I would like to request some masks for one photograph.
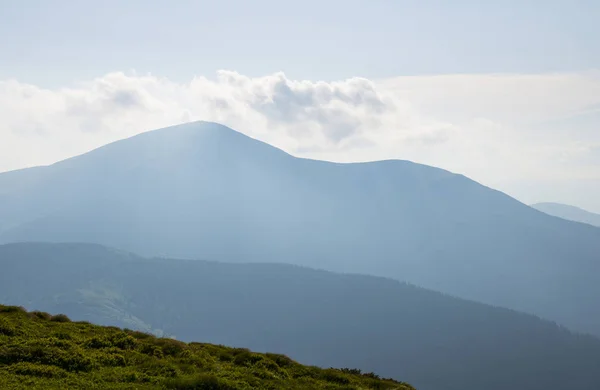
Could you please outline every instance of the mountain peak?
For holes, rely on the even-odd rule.
[[[118,144],[128,144],[134,142],[138,142],[142,145],[153,145],[154,148],[167,149],[171,150],[175,147],[188,147],[199,146],[206,144],[212,147],[217,146],[238,147],[242,146],[246,148],[261,145],[263,148],[278,149],[274,147],[224,125],[215,122],[199,121],[195,121],[144,132],[134,136],[106,145],[105,147]]]
[[[225,125],[214,122],[206,121],[193,121],[144,132],[135,136],[130,139],[142,137],[173,136],[196,136],[201,135],[214,137],[218,137],[224,139],[228,139],[243,138],[247,139],[252,137],[250,137]]]
[[[265,156],[283,155],[289,156],[287,153],[275,147],[246,135],[224,125],[213,122],[196,121],[148,131],[120,140],[108,144],[81,155],[58,162],[52,165],[72,165],[81,168],[90,164],[99,164],[101,159],[103,166],[108,167],[120,168],[139,164],[143,161],[150,162],[165,162],[169,165],[209,158],[215,158],[221,160],[231,160],[237,157],[253,155],[256,159]]]

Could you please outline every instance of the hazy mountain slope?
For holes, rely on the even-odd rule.
[[[595,214],[577,207],[556,203],[545,202],[531,205],[531,207],[550,215],[569,220],[588,224],[600,227],[600,214]]]
[[[285,356],[273,354],[258,354],[245,350],[194,342],[189,344],[170,339],[159,339],[140,332],[98,326],[87,323],[72,322],[63,315],[52,315],[42,312],[27,312],[17,306],[0,306],[0,389],[88,389],[92,388],[111,389],[215,389],[238,390],[263,389],[369,389],[414,390],[410,385],[389,380],[383,380],[367,373],[363,375],[352,370],[321,369],[303,366]]]
[[[408,381],[421,390],[536,389],[571,388],[580,390],[597,389],[600,382],[600,341],[590,336],[576,336],[553,324],[525,314],[450,297],[395,281],[376,277],[336,274],[283,264],[238,264],[166,259],[146,259],[95,245],[73,244],[8,244],[0,247],[0,301],[14,304],[21,304],[31,309],[65,313],[77,320],[92,320],[98,323],[131,327],[128,318],[137,317],[152,328],[188,341],[196,340],[287,354],[306,364],[342,367],[355,367]],[[106,305],[116,307],[127,317],[107,317]]]
[[[596,298],[600,292],[600,229],[551,217],[505,195],[447,171],[403,161],[339,164],[295,158],[277,149],[217,124],[194,123],[146,133],[102,147],[89,153],[50,166],[0,174],[0,242],[31,241],[71,241],[99,243],[143,254],[244,262],[286,262],[333,270],[388,276],[451,294],[534,313],[580,330],[600,334],[600,308]]]

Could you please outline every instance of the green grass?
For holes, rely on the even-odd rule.
[[[0,389],[186,389],[231,390],[254,389],[388,389],[409,390],[413,388],[407,384],[381,378],[371,373],[364,374],[355,369],[324,369],[302,365],[283,355],[254,353],[249,350],[201,343],[185,343],[172,339],[158,338],[149,334],[130,330],[98,326],[83,322],[72,322],[64,315],[52,315],[40,312],[28,312],[18,307],[0,305]]]

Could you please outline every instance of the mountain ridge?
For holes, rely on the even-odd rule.
[[[106,325],[139,329],[187,341],[195,340],[246,348],[259,352],[285,353],[301,363],[327,367],[353,367],[385,376],[406,380],[420,390],[445,390],[526,388],[530,390],[571,387],[580,390],[595,390],[600,379],[597,367],[600,362],[600,341],[595,337],[573,333],[558,325],[531,315],[452,297],[388,278],[326,272],[295,265],[266,263],[255,264],[157,258],[151,259],[97,245],[80,244],[23,243],[0,245],[0,267],[6,271],[0,274],[0,301],[24,306],[29,310],[66,313],[70,318]]]
[[[562,323],[578,331],[600,334],[600,313],[599,307],[588,298],[600,294],[598,279],[600,272],[600,229],[551,217],[459,174],[402,160],[361,163],[334,163],[298,158],[215,123],[193,123],[144,133],[32,173],[0,174],[0,243],[27,241],[69,242],[94,242],[144,255],[240,262],[285,262],[330,270],[391,277],[452,295],[527,312]]]
[[[577,222],[584,223],[598,227],[600,227],[600,215],[575,206],[565,204],[552,202],[542,202],[540,203],[532,204],[531,207],[550,215],[564,219]]]

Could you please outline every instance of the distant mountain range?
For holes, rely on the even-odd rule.
[[[547,214],[568,220],[589,224],[595,226],[600,227],[600,214],[595,214],[577,207],[558,203],[545,202],[531,205],[534,208]]]
[[[420,390],[493,390],[516,389],[538,390],[557,389],[596,390],[600,381],[600,340],[590,336],[575,335],[561,327],[533,316],[447,296],[386,278],[333,273],[284,264],[240,264],[138,257],[129,253],[89,244],[54,244],[30,243],[0,245],[0,303],[23,305],[27,308],[66,314],[73,319],[146,330],[188,341],[194,340],[287,354],[302,363],[327,367],[353,367],[408,381]]]
[[[0,174],[0,242],[42,241],[49,242],[93,242],[145,255],[236,262],[284,262],[335,271],[386,276],[453,295],[531,313],[553,320],[579,331],[600,335],[600,228],[552,217],[458,174],[405,161],[342,164],[296,158],[280,150],[218,124],[197,122],[145,133],[100,148],[86,154],[45,167],[32,168]]]

